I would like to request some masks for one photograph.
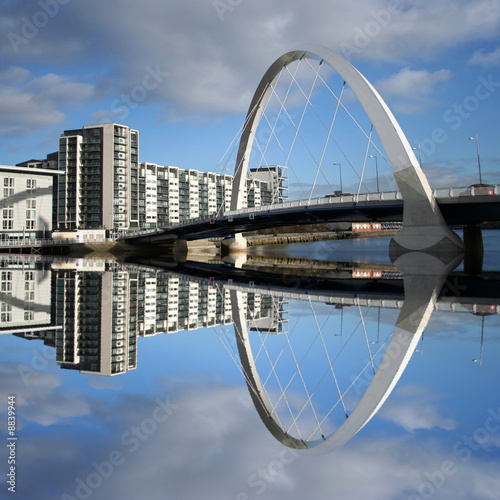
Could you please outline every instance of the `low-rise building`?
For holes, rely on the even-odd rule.
[[[53,226],[53,188],[54,176],[58,177],[58,172],[54,170],[36,168],[0,165],[0,190],[2,188],[0,238],[2,240],[29,240],[50,237]]]

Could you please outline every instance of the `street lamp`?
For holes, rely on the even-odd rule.
[[[479,143],[478,139],[478,135],[476,133],[476,137],[469,137],[469,141],[470,140],[476,141],[477,151],[478,166],[479,178],[479,183],[482,184],[482,179],[480,162]]]
[[[342,181],[341,164],[342,163],[334,163],[331,165],[338,165],[339,167],[340,184],[340,189],[341,195],[343,192]]]
[[[368,157],[373,158],[375,158],[376,170],[376,175],[377,189],[377,193],[381,192],[380,191],[379,186],[378,166],[378,162],[377,155],[371,155]]]
[[[422,167],[421,156],[421,149],[420,144],[416,147],[412,147],[412,150],[418,150],[419,154],[419,161],[420,167]]]

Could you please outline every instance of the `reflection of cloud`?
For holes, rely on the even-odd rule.
[[[48,426],[67,421],[74,417],[88,414],[90,410],[86,402],[78,397],[78,393],[64,390],[61,386],[61,379],[51,374],[36,370],[31,366],[21,364],[5,363],[0,368],[0,394],[3,400],[7,401],[7,395],[12,394],[16,395],[16,405],[19,411],[18,423],[20,427],[27,422],[34,422],[44,426]],[[2,422],[2,426],[4,429],[6,423]]]
[[[456,422],[451,418],[444,417],[439,414],[439,410],[435,402],[441,398],[430,394],[426,390],[412,386],[401,388],[395,391],[393,398],[385,404],[379,412],[379,417],[393,422],[411,432],[421,429],[429,430],[437,427],[446,430],[452,430],[456,428]]]
[[[122,454],[123,460],[92,494],[94,500],[147,498],[153,500],[168,498],[188,498],[192,500],[218,500],[222,498],[250,498],[275,499],[332,498],[365,499],[367,484],[370,489],[370,499],[407,498],[427,480],[425,473],[439,470],[444,460],[453,460],[458,473],[446,478],[446,484],[435,497],[439,499],[472,498],[495,499],[500,487],[497,471],[499,459],[481,460],[473,455],[466,463],[453,453],[453,444],[428,442],[409,434],[405,440],[369,438],[369,430],[364,430],[342,449],[328,455],[315,457],[291,453],[272,438],[258,417],[245,388],[226,386],[184,387],[177,385],[169,400],[179,406],[169,418],[141,441],[136,451],[131,451],[131,446],[123,443],[123,435],[153,416],[155,395],[121,394],[116,401],[103,406],[100,402],[86,402],[103,416],[103,421],[89,415],[89,425],[82,434],[59,425],[58,439],[31,438],[23,454],[23,471],[35,480],[22,483],[23,497],[44,500],[59,498],[65,493],[74,497],[77,477],[84,481],[96,469],[92,463],[101,464],[115,451]],[[405,397],[423,397],[423,393],[414,389],[413,393],[402,391]]]
[[[114,378],[95,375],[89,375],[85,377],[86,383],[91,387],[98,390],[103,389],[120,390],[121,386],[118,381]]]

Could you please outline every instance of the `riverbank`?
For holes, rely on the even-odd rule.
[[[281,245],[303,243],[307,243],[319,241],[345,239],[368,238],[390,236],[396,234],[397,230],[367,231],[354,232],[350,231],[329,231],[310,233],[289,233],[273,235],[250,235],[246,236],[247,240],[247,246],[270,245]]]

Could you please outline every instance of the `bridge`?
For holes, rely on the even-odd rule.
[[[464,244],[450,226],[463,225],[469,228],[486,221],[500,221],[500,198],[497,185],[485,195],[474,196],[474,188],[452,188],[445,190],[432,190],[411,146],[388,106],[367,79],[338,53],[320,46],[307,46],[283,55],[270,66],[257,87],[241,131],[234,167],[234,179],[230,206],[208,216],[163,227],[154,231],[129,235],[125,238],[132,244],[146,244],[198,239],[217,236],[235,236],[227,242],[231,250],[246,251],[246,242],[240,232],[279,226],[341,221],[355,222],[374,221],[403,221],[402,227],[394,237],[392,247],[397,249],[396,254],[407,251],[428,251],[438,253],[463,252]],[[248,171],[279,164],[293,173],[304,194],[304,199],[248,209],[246,203]],[[342,162],[354,172],[358,183],[356,194],[324,197],[312,197],[322,175],[331,188],[331,166],[339,166],[340,188],[342,193]],[[376,183],[379,188],[379,158],[386,169],[384,179],[394,188],[388,192],[361,193],[362,189],[366,190],[367,160],[375,159]],[[480,232],[476,231],[465,240],[480,240]],[[311,188],[309,194],[302,184],[303,180]],[[282,186],[273,186],[277,194]]]
[[[134,233],[124,238],[128,241],[137,244],[166,243],[181,240],[188,241],[207,238],[232,236],[237,233],[283,226],[338,222],[399,222],[403,220],[404,202],[401,191],[325,197],[228,211],[218,216],[214,215],[209,218],[203,217],[188,220],[182,223],[167,225],[158,229]],[[463,195],[468,192],[466,187],[433,190],[432,193],[446,223],[451,226],[464,226],[475,225],[485,222],[500,222],[500,185],[492,186],[494,195]]]

